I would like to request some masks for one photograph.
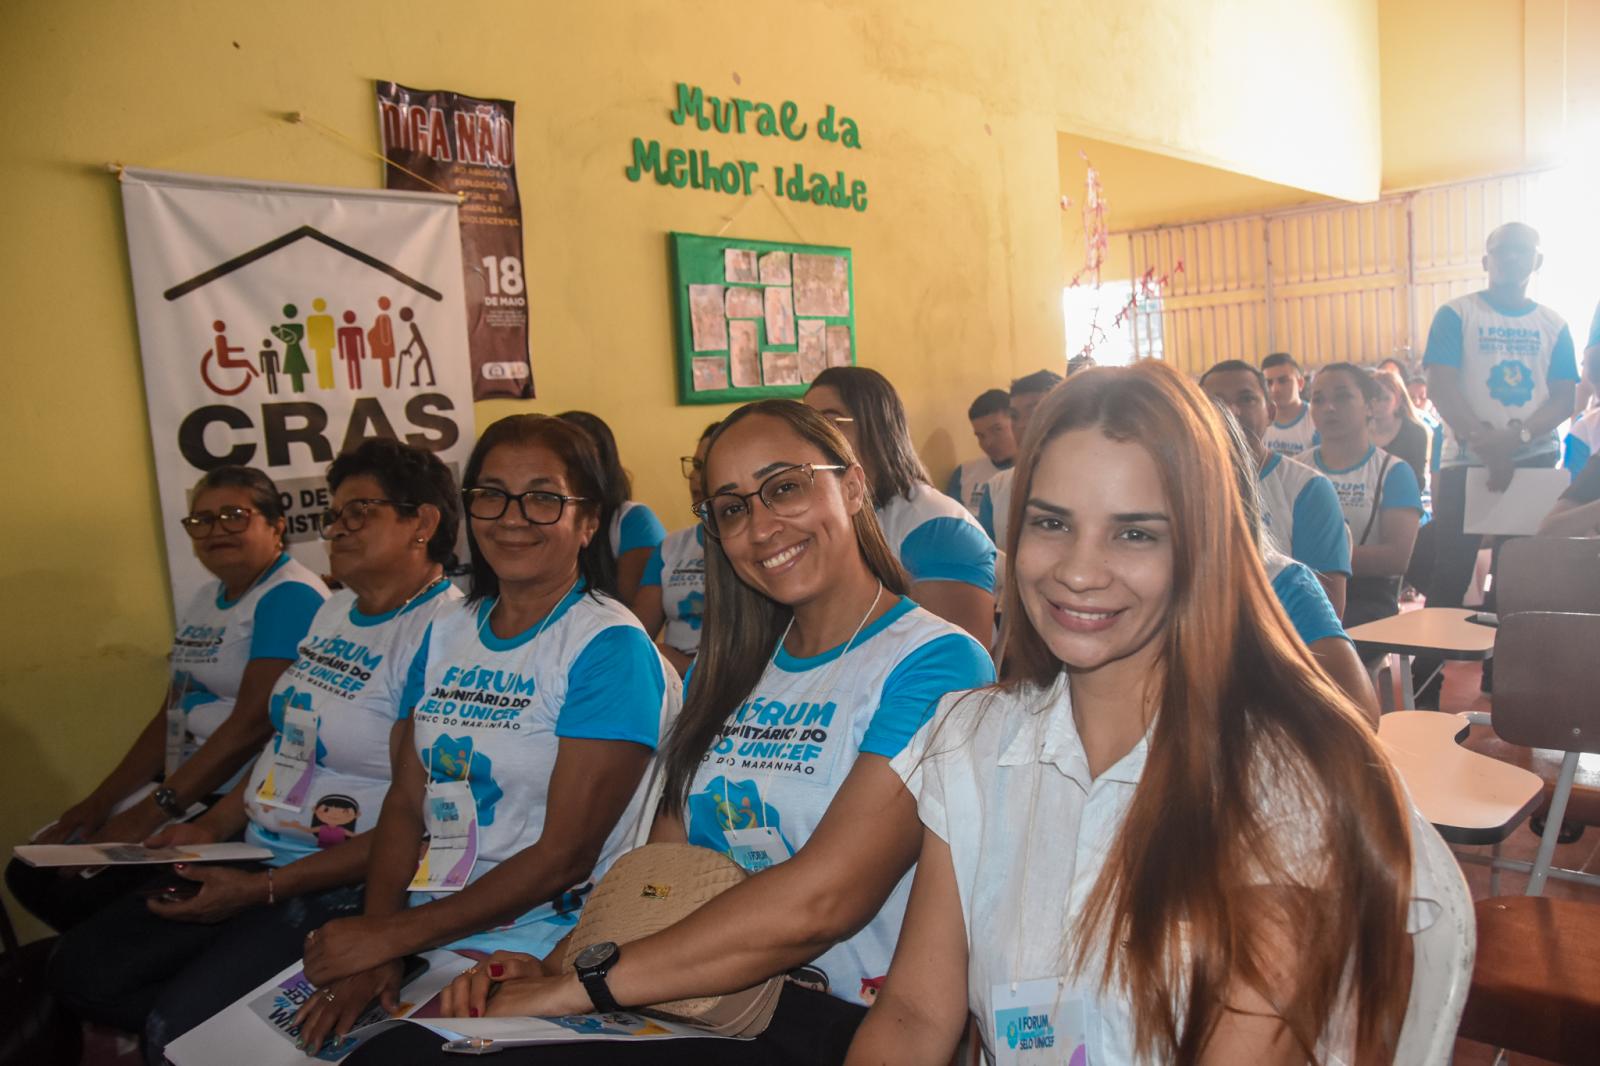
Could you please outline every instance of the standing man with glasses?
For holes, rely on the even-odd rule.
[[[1447,302],[1434,315],[1423,360],[1430,398],[1449,430],[1434,498],[1435,560],[1425,598],[1430,607],[1460,607],[1474,568],[1481,537],[1463,532],[1469,471],[1486,470],[1488,492],[1504,492],[1517,468],[1555,467],[1561,452],[1555,429],[1571,415],[1578,376],[1573,342],[1568,326],[1556,311],[1527,298],[1528,282],[1543,263],[1537,231],[1524,223],[1510,222],[1494,229],[1487,238],[1483,266],[1488,275],[1488,288]],[[1419,656],[1414,662],[1418,705],[1437,707],[1442,677],[1437,659]]]
[[[681,675],[685,675],[697,654],[704,622],[705,586],[704,525],[696,522],[670,533],[655,547],[646,565],[633,608],[647,631],[658,636],[657,648]],[[709,442],[719,423],[713,422],[703,430],[693,454],[679,458],[689,491],[691,512],[705,499],[704,464]]]
[[[297,656],[299,644],[329,591],[322,579],[284,552],[285,520],[277,487],[267,475],[253,468],[226,466],[209,471],[194,488],[190,513],[179,521],[200,562],[216,579],[203,586],[178,613],[166,693],[121,760],[86,797],[66,810],[34,839],[36,843],[142,842],[169,820],[185,817],[191,805],[228,792],[271,732],[267,701],[275,681]],[[58,870],[30,868],[14,860],[5,873],[8,887],[26,909],[62,933],[150,875],[137,867],[112,868],[92,879],[59,876]]]

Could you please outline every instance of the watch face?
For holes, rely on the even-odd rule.
[[[579,970],[588,970],[604,965],[617,950],[617,945],[612,942],[600,942],[588,946],[580,952],[575,961],[575,968]]]

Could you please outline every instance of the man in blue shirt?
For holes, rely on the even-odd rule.
[[[1460,607],[1474,567],[1481,537],[1463,532],[1468,470],[1486,467],[1489,491],[1504,491],[1517,468],[1554,468],[1560,452],[1555,428],[1571,416],[1578,377],[1572,335],[1558,313],[1527,298],[1529,280],[1542,263],[1537,230],[1513,221],[1496,228],[1488,236],[1483,264],[1489,283],[1487,289],[1449,301],[1434,315],[1423,360],[1430,396],[1449,433],[1434,494],[1435,560],[1425,599],[1430,607]],[[1430,683],[1418,691],[1418,706],[1437,705],[1438,687]],[[1418,680],[1431,679],[1438,661],[1420,656],[1416,663]]]

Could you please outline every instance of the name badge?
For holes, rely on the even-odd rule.
[[[1071,988],[1054,977],[1018,982],[1014,991],[1010,981],[992,986],[994,1048],[997,1066],[1022,1066],[1026,1064],[1066,1064],[1070,1066],[1092,1066],[1093,1061],[1089,1055],[1087,1030],[1088,1008],[1083,998],[1071,994]]]
[[[755,873],[784,861],[793,856],[780,833],[773,827],[752,828],[724,830],[724,835],[729,845],[729,853],[736,863],[751,873]]]
[[[468,883],[478,849],[478,829],[476,807],[468,781],[428,783],[424,804],[424,816],[429,839],[409,888],[413,891],[439,893],[457,891]]]
[[[308,708],[289,706],[284,709],[284,720],[277,749],[272,755],[267,773],[256,793],[256,798],[263,806],[276,807],[298,812],[303,809],[314,777],[318,730],[318,717]]]

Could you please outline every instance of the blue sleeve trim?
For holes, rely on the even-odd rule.
[[[995,587],[996,547],[977,525],[965,520],[951,517],[939,517],[923,523],[910,532],[901,544],[900,559],[914,581],[943,580],[962,582],[992,593]]]
[[[976,518],[980,526],[989,537],[991,541],[997,543],[992,496],[987,485],[982,485],[978,491],[978,510]]]
[[[637,626],[619,625],[604,630],[586,644],[569,671],[566,697],[558,715],[555,731],[557,737],[634,742],[654,750],[658,746],[661,708],[665,685],[660,658],[647,634]]]
[[[1592,451],[1589,445],[1575,434],[1568,433],[1565,443],[1563,465],[1575,478],[1583,469],[1589,460]]]
[[[297,659],[299,643],[305,636],[315,615],[326,598],[321,592],[310,586],[296,581],[281,584],[267,591],[257,603],[253,617],[254,624],[249,659]]]
[[[1548,381],[1571,381],[1576,382],[1580,380],[1570,328],[1564,325],[1553,348],[1548,376]]]
[[[1454,308],[1447,305],[1437,309],[1430,328],[1423,359],[1423,366],[1440,365],[1460,368],[1463,352],[1463,333],[1460,315]]]
[[[656,547],[666,538],[666,530],[655,514],[646,505],[638,504],[628,510],[621,520],[618,552],[619,556],[635,549]]]
[[[1272,581],[1273,590],[1299,636],[1308,646],[1319,640],[1333,637],[1349,639],[1322,586],[1308,568],[1301,564],[1291,562]]]
[[[405,682],[402,691],[397,718],[403,720],[410,718],[417,704],[421,702],[424,694],[425,671],[432,634],[431,622],[424,632],[418,647],[407,669]]]
[[[1318,475],[1304,486],[1294,502],[1291,556],[1319,573],[1351,575],[1351,555],[1349,537],[1337,494],[1330,481]]]
[[[657,544],[652,550],[645,567],[640,583],[640,587],[662,585],[662,577],[664,566],[661,544]]]
[[[1414,472],[1409,463],[1397,460],[1391,463],[1382,488],[1380,508],[1385,509],[1412,509],[1419,512],[1423,511],[1420,486]]]
[[[993,663],[986,651],[966,634],[947,634],[919,647],[897,665],[885,682],[881,701],[873,716],[861,745],[861,752],[892,758],[899,754],[914,735],[931,717],[939,701],[948,693],[978,688],[992,683],[995,678]]]

